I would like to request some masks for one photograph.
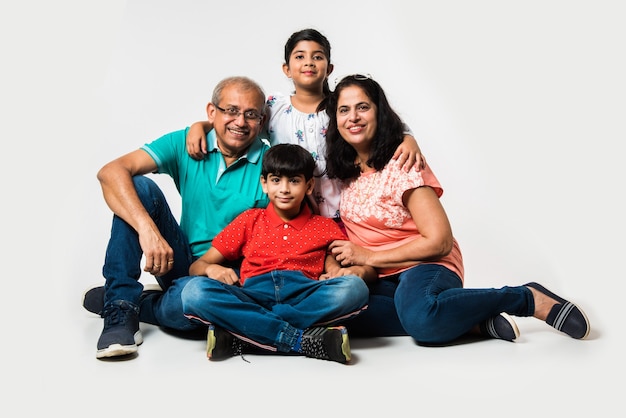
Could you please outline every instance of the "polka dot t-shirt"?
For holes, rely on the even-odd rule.
[[[244,283],[246,278],[266,273],[275,270],[296,270],[316,281],[324,271],[324,264],[329,244],[336,239],[348,239],[334,220],[313,214],[306,205],[298,217],[287,222],[283,221],[276,213],[272,202],[266,209],[250,209],[240,214],[221,232],[213,239],[213,245],[228,261],[244,257],[240,271],[240,283]]]

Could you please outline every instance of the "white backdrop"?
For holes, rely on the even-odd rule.
[[[72,365],[72,347],[81,332],[66,324],[85,287],[102,280],[101,269],[111,218],[95,176],[102,164],[161,135],[203,119],[214,84],[225,76],[239,74],[254,77],[268,93],[292,89],[281,70],[284,42],[293,31],[314,26],[330,39],[335,70],[330,79],[354,72],[370,73],[383,85],[393,105],[413,130],[423,151],[445,190],[442,199],[464,254],[467,287],[514,285],[535,279],[567,295],[575,295],[590,317],[598,338],[621,339],[619,325],[625,276],[622,266],[625,228],[623,157],[626,107],[625,15],[621,1],[407,1],[385,0],[294,2],[158,0],[105,1],[61,1],[0,5],[0,32],[3,48],[1,116],[3,139],[2,190],[4,304],[0,307],[7,337],[17,342],[3,360],[13,367],[25,360],[38,362],[39,375],[22,374],[13,382],[17,388],[49,389],[51,383],[42,377],[53,360],[54,374]],[[624,372],[624,362],[609,351],[595,354]],[[176,194],[169,179],[157,178],[176,203]]]

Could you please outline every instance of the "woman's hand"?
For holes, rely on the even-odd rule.
[[[368,265],[368,260],[373,252],[355,244],[347,240],[336,240],[330,244],[329,249],[331,253],[342,267],[348,267],[358,265],[365,266],[363,265]]]

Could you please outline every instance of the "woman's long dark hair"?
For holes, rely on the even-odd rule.
[[[397,148],[403,142],[404,126],[400,117],[391,107],[381,86],[369,76],[355,74],[343,78],[337,85],[333,93],[328,97],[326,111],[329,116],[330,120],[326,137],[326,144],[327,174],[329,178],[336,178],[346,182],[356,178],[360,175],[360,169],[354,162],[357,155],[353,147],[341,137],[337,125],[337,110],[338,98],[344,88],[354,86],[361,88],[368,97],[376,106],[377,128],[372,142],[372,146],[367,165],[378,171],[382,170],[391,159]]]

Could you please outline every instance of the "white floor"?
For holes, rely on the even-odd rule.
[[[462,414],[496,417],[548,416],[554,414],[603,417],[618,416],[615,409],[622,393],[623,361],[617,343],[604,333],[604,325],[594,309],[589,313],[595,327],[587,341],[574,340],[531,318],[516,318],[522,335],[516,344],[494,340],[471,341],[447,347],[423,347],[415,345],[409,337],[365,339],[351,339],[353,362],[349,365],[300,357],[247,355],[218,362],[206,360],[204,339],[185,339],[153,326],[142,324],[144,342],[135,358],[123,361],[100,361],[95,358],[95,346],[103,320],[81,309],[78,293],[69,311],[71,331],[68,339],[45,351],[43,344],[35,349],[43,363],[40,370],[32,368],[39,362],[37,358],[29,359],[27,369],[32,380],[25,384],[46,389],[31,398],[25,397],[23,406],[78,413],[86,417],[108,417],[122,413],[126,416],[155,416],[231,414],[235,416],[331,416],[371,414],[418,416],[427,411],[444,417]]]

